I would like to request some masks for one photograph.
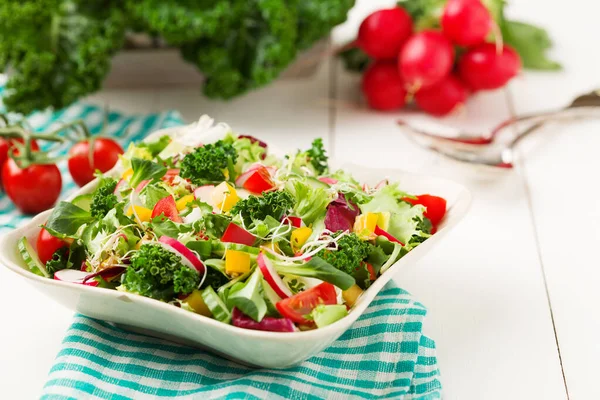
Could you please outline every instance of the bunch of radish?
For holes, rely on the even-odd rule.
[[[489,11],[479,0],[447,0],[440,22],[441,30],[426,30],[415,32],[412,19],[406,10],[400,7],[379,10],[369,15],[362,23],[355,44],[372,59],[362,78],[362,91],[370,108],[387,111],[400,109],[412,98],[421,109],[431,115],[440,116],[446,115],[463,105],[471,92],[501,88],[521,70],[521,60],[517,52],[507,45],[503,45],[501,36]],[[495,42],[488,42],[491,37]]]

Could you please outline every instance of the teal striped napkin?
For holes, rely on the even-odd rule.
[[[359,320],[329,348],[298,366],[282,370],[251,369],[203,351],[124,331],[107,323],[78,315],[68,331],[43,391],[43,399],[91,398],[114,399],[162,398],[241,399],[311,399],[330,398],[339,399],[368,398],[441,399],[441,389],[434,342],[421,332],[426,310],[405,291],[389,284],[377,297]],[[125,116],[112,111],[108,117],[107,134],[118,139],[125,148],[129,142],[139,140],[156,129],[182,124],[182,120],[178,113],[170,112],[137,116]],[[55,113],[36,113],[29,118],[32,127],[39,131],[82,117],[95,135],[101,130],[104,110],[94,106],[79,103]],[[0,232],[13,229],[30,218],[20,214],[2,192],[0,196]],[[65,162],[58,165],[63,173],[63,197],[77,189],[68,173]]]

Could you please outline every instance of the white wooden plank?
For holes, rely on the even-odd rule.
[[[540,248],[540,256],[544,268],[568,392],[571,399],[587,399],[600,398],[600,389],[596,383],[597,361],[600,357],[600,324],[595,311],[600,301],[598,286],[600,279],[600,265],[596,251],[600,238],[600,188],[596,175],[600,168],[597,150],[600,146],[600,121],[586,122],[547,126],[527,142],[521,152]],[[578,12],[565,12],[563,4],[534,0],[514,8],[515,15],[534,18],[536,22],[549,28],[556,43],[555,57],[564,65],[564,71],[557,74],[529,73],[511,86],[517,113],[539,111],[566,104],[576,95],[600,87],[600,54],[591,48],[590,34],[597,29],[597,16],[600,11],[600,3],[575,0],[569,3],[569,8]],[[544,13],[533,13],[540,7],[544,8]]]
[[[436,340],[446,399],[485,399],[528,398],[562,399],[566,397],[536,244],[522,178],[516,173],[489,176],[476,174],[472,171],[436,157],[413,144],[394,124],[395,117],[406,117],[405,113],[386,114],[348,108],[342,105],[338,107],[335,119],[335,151],[338,157],[366,165],[384,168],[399,168],[446,176],[463,182],[474,192],[475,200],[469,216],[446,241],[418,264],[396,277],[397,282],[430,308],[426,331]],[[503,93],[499,92],[469,103],[466,116],[458,116],[445,122],[483,129],[509,116]],[[341,73],[337,85],[341,102],[356,99],[356,80]]]

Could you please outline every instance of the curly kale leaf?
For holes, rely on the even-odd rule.
[[[256,196],[252,195],[245,199],[238,202],[230,211],[232,215],[241,215],[245,225],[248,226],[252,225],[254,221],[264,221],[267,216],[273,217],[276,221],[280,221],[285,214],[294,206],[294,200],[292,195],[284,190],[279,191],[264,192],[262,196]]]
[[[109,211],[114,208],[119,201],[114,193],[117,183],[115,179],[103,177],[100,181],[95,191],[94,191],[90,207],[90,212],[93,217],[100,219],[104,218]]]
[[[82,0],[5,0],[0,3],[0,19],[4,22],[0,32],[0,69],[10,68],[12,72],[7,83],[7,95],[3,102],[10,111],[25,113],[51,106],[55,108],[65,107],[84,95],[98,90],[110,69],[111,58],[124,42],[126,19],[121,9],[115,6],[116,2],[86,2]]]
[[[46,262],[46,269],[52,278],[56,272],[60,270],[67,269],[68,267],[68,263],[69,247],[63,247],[56,250],[52,256],[52,258]]]
[[[265,85],[273,81],[293,60],[297,51],[296,42],[297,38],[296,11],[298,1],[274,0],[250,0],[243,3],[243,17],[236,25],[236,29],[231,29],[219,37],[198,40],[183,44],[181,48],[184,59],[196,65],[205,76],[204,93],[211,98],[229,99],[245,92]]]
[[[310,1],[299,1],[297,7],[298,11],[298,36],[297,45],[301,50],[309,47],[316,41],[326,36],[333,27],[340,24],[346,20],[348,12],[354,5],[355,0],[338,0],[334,1],[328,0],[312,0]]]
[[[230,180],[234,178],[231,174],[233,173],[233,169],[237,159],[237,154],[233,146],[221,140],[213,144],[206,144],[205,146],[197,148],[193,152],[186,155],[181,162],[181,169],[180,176],[191,180],[195,185],[204,185],[210,183],[217,183],[228,180],[225,171],[228,171]]]
[[[322,175],[328,172],[328,157],[324,148],[322,139],[317,137],[312,143],[311,148],[307,152],[308,157],[311,164],[317,173],[317,175]]]
[[[168,301],[178,294],[188,294],[198,287],[200,282],[200,276],[196,271],[182,264],[179,256],[157,245],[145,244],[131,257],[131,264],[127,269],[123,279],[123,285],[127,291],[160,300]]]
[[[355,233],[350,233],[338,240],[337,245],[338,246],[337,250],[331,249],[323,249],[316,255],[330,264],[344,272],[353,276],[361,269],[363,262],[371,253],[373,245],[360,239]],[[336,236],[340,235],[342,233],[337,231]]]

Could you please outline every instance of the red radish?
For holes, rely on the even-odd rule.
[[[157,202],[152,211],[151,218],[154,218],[158,216],[163,215],[173,221],[173,222],[182,223],[183,221],[178,212],[175,200],[174,200],[173,196],[170,195],[162,199]]]
[[[294,324],[290,319],[286,318],[265,317],[259,322],[254,321],[252,318],[244,314],[238,309],[234,307],[232,311],[232,318],[231,320],[233,325],[242,328],[247,329],[267,331],[278,332],[292,332],[296,331]]]
[[[210,204],[212,204],[212,199],[211,194],[215,187],[214,185],[206,185],[198,187],[194,191],[194,195],[195,199]]]
[[[117,185],[116,185],[113,193],[118,195],[123,188],[123,186],[127,184],[127,183],[128,182],[123,179],[122,179],[118,181]]]
[[[230,222],[223,235],[221,241],[225,243],[236,243],[245,245],[249,246],[253,246],[254,242],[256,241],[256,237],[249,232],[244,229],[236,224]]]
[[[363,75],[362,82],[362,91],[366,98],[369,107],[377,110],[386,111],[396,110],[404,106],[406,102],[406,92],[404,83],[398,72],[395,62],[391,61],[376,61],[367,68]]]
[[[83,280],[84,284],[97,276],[103,277],[102,278],[107,281],[120,275],[126,270],[126,267],[117,266],[113,266],[94,273],[89,273]],[[85,265],[85,263],[82,264]]]
[[[449,0],[446,4],[441,20],[441,24],[444,35],[454,43],[460,46],[472,46],[484,43],[493,23],[492,18],[487,8],[478,0]]]
[[[423,88],[434,85],[440,81],[450,73],[453,64],[454,54],[450,41],[437,31],[426,30],[418,33],[409,38],[401,50],[398,66],[401,76],[411,92],[415,92]]]
[[[382,229],[378,226],[376,226],[374,232],[377,235],[386,237],[389,241],[398,243],[402,246],[404,246],[404,244],[386,231]]]
[[[361,188],[363,188],[361,189],[365,192],[369,192],[370,190],[370,188],[368,184],[364,183]]]
[[[512,78],[518,74],[521,69],[521,59],[517,52],[509,46],[504,45],[501,54],[497,52],[496,44],[486,43],[470,49],[460,57],[458,64],[458,70],[461,80],[467,84],[472,90],[487,90],[496,89],[502,87]]]
[[[159,238],[159,242],[166,246],[167,250],[172,250],[176,253],[182,258],[182,262],[187,266],[197,271],[201,274],[204,274],[205,270],[205,267],[201,260],[188,248],[182,243],[177,240],[167,236],[162,236]]]
[[[99,285],[99,281],[93,280],[85,281],[87,276],[91,274],[90,273],[77,270],[69,269],[58,270],[54,275],[54,279],[60,281],[86,285],[89,286],[94,286],[94,287]]]
[[[319,177],[318,180],[329,185],[333,185],[338,183],[338,180],[333,178],[325,177]]]
[[[150,182],[150,180],[144,180],[140,182],[135,189],[136,194],[137,193],[140,193]]]
[[[374,59],[393,59],[397,57],[402,46],[412,33],[413,25],[410,15],[402,8],[398,7],[393,8],[378,10],[369,15],[361,24],[359,29],[358,36],[356,43],[362,50]]]
[[[291,291],[283,281],[272,265],[271,261],[261,252],[257,258],[257,263],[265,280],[280,298],[284,299],[289,297],[293,295]]]
[[[282,220],[283,223],[290,225],[295,228],[299,228],[302,227],[303,222],[301,218],[300,217],[288,216],[284,216]]]
[[[388,185],[389,185],[389,183],[388,179],[384,179],[375,185],[374,189],[380,189]]]
[[[419,107],[426,112],[432,115],[439,116],[443,116],[448,114],[455,110],[459,107],[464,104],[468,96],[468,90],[464,84],[453,75],[449,75],[437,84],[431,87],[419,90],[415,95],[415,100]]]
[[[255,169],[246,180],[243,185],[245,189],[254,194],[260,194],[266,191],[272,190],[275,186],[274,182],[271,180],[271,176],[268,170],[264,167],[260,167]]]
[[[255,170],[253,169],[249,169],[249,170],[241,174],[235,181],[236,186],[239,187],[243,187],[248,178],[253,174]]]
[[[268,147],[268,145],[264,142],[250,135],[241,135],[237,137],[240,139],[249,139],[251,143],[258,143],[259,146],[264,148],[267,149]]]

